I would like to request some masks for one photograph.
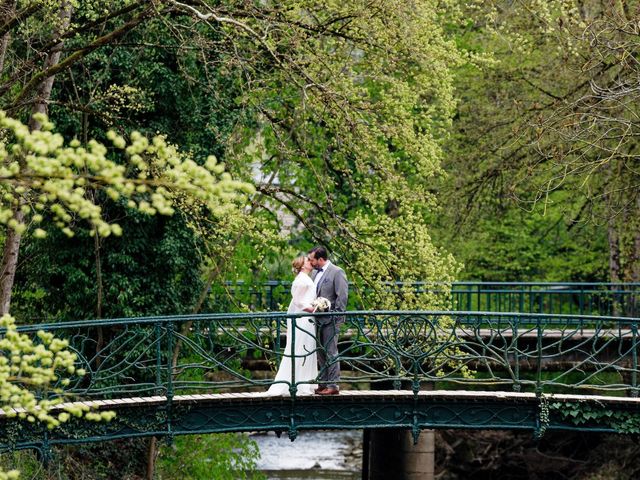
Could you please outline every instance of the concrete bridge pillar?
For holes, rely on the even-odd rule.
[[[422,430],[418,439],[418,443],[414,446],[411,431],[406,429],[384,428],[386,429],[369,429],[364,431],[363,480],[434,480],[435,451],[433,430]]]

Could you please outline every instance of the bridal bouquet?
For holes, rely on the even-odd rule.
[[[321,297],[317,297],[310,305],[314,308],[314,312],[318,311],[322,312],[327,311],[331,308],[331,303],[327,298]]]

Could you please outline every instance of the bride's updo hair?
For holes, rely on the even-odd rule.
[[[292,269],[293,273],[297,275],[302,269],[304,265],[306,257],[304,256],[299,256],[292,261]]]

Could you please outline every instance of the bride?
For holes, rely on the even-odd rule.
[[[287,331],[286,344],[281,362],[273,384],[266,393],[270,395],[289,395],[289,390],[292,379],[292,332],[295,332],[295,346],[293,350],[295,361],[294,381],[297,385],[297,395],[308,395],[313,394],[316,385],[308,383],[316,379],[318,373],[316,349],[315,326],[310,317],[289,317],[287,321]],[[301,256],[292,261],[293,270],[297,275],[291,286],[292,299],[288,308],[287,314],[315,311],[311,305],[316,297],[315,287],[310,275],[312,268],[309,259],[305,256]],[[295,319],[295,330],[292,329]]]

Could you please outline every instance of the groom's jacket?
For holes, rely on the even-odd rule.
[[[331,263],[324,268],[326,268],[316,288],[317,296],[327,298],[331,303],[330,311],[341,312],[346,310],[348,295],[348,284],[346,275],[343,269]],[[330,322],[334,320],[337,322],[344,322],[344,316],[334,317],[328,317],[319,317],[315,320],[321,324]],[[315,272],[313,276],[314,281],[318,272]]]

